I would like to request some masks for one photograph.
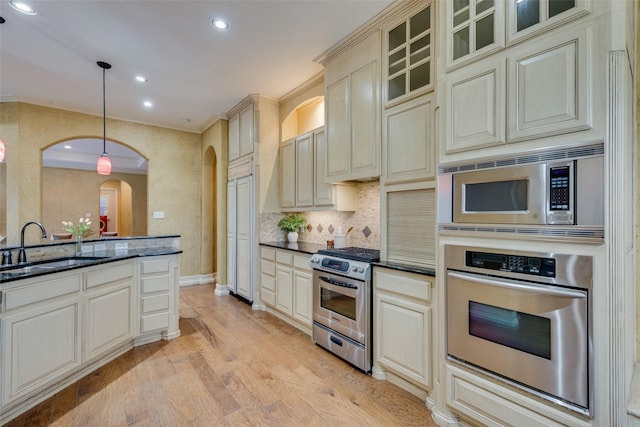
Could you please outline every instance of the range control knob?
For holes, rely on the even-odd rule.
[[[318,264],[320,261],[320,257],[315,255],[311,257],[310,262],[313,264]]]

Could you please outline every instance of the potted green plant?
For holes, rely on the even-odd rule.
[[[287,240],[292,243],[297,242],[298,236],[298,230],[305,225],[306,221],[305,217],[300,213],[294,213],[296,214],[288,215],[281,219],[278,225],[283,231],[287,232]]]

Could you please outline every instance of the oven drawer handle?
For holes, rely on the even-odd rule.
[[[356,289],[359,288],[355,285],[338,281],[325,276],[319,276],[320,279],[325,282],[333,285],[352,289]]]
[[[516,289],[522,291],[531,292],[548,295],[575,298],[586,298],[586,294],[587,293],[560,288],[551,287],[547,285],[530,285],[509,280],[496,278],[488,279],[474,275],[449,271],[447,274],[448,276],[492,286],[496,286],[511,289]]]

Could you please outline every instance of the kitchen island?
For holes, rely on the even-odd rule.
[[[0,425],[8,421],[135,346],[163,339],[171,339],[179,336],[178,320],[179,244],[179,236],[128,239],[109,239],[87,242],[79,254],[64,252],[75,251],[74,245],[51,245],[47,247],[25,248],[34,252],[28,263],[0,268]]]

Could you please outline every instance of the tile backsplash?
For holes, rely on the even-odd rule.
[[[331,240],[341,226],[345,234],[352,227],[351,231],[347,233],[346,246],[380,249],[380,189],[378,181],[369,182],[357,183],[358,206],[356,212],[316,211],[303,213],[308,223],[299,236],[299,240],[315,243],[324,244],[327,240]],[[273,241],[286,241],[285,233],[279,229],[277,224],[284,215],[280,213],[261,213],[260,241],[264,242]]]

